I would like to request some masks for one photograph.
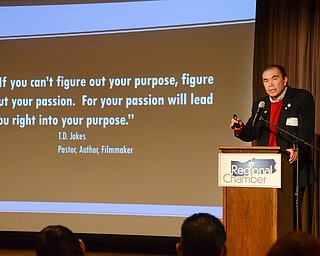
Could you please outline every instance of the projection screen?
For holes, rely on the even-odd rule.
[[[0,179],[0,231],[37,231],[50,224],[60,224],[68,226],[75,232],[88,233],[163,236],[178,236],[183,218],[197,212],[209,212],[222,219],[222,193],[217,181],[217,157],[220,145],[244,145],[229,131],[229,123],[234,112],[245,118],[249,115],[252,99],[252,75],[255,1],[187,1],[162,0],[158,1],[81,2],[65,4],[50,2],[50,4],[15,1],[3,1],[0,7],[0,142],[1,146]]]

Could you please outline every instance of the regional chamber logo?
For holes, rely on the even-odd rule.
[[[232,160],[230,162],[230,169],[226,171],[222,177],[225,184],[230,184],[258,184],[265,184],[270,176],[277,174],[276,161],[273,159],[259,159],[253,158],[244,162]]]

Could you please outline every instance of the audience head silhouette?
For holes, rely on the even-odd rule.
[[[187,218],[183,223],[181,229],[181,235],[180,242],[176,245],[176,249],[179,256],[222,256],[226,255],[226,249],[225,245],[226,237],[226,233],[223,225],[219,219],[214,216],[207,213],[197,213]]]
[[[300,231],[293,231],[281,237],[277,240],[270,249],[267,256],[320,256],[320,238],[313,236],[308,233]]]
[[[43,229],[38,236],[36,242],[36,252],[37,256],[78,256],[85,255],[85,247],[82,240],[76,238],[75,234],[71,230],[66,227],[59,225],[51,225]]]

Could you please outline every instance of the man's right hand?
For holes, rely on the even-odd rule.
[[[230,129],[233,130],[237,131],[242,129],[244,125],[243,121],[239,118],[236,119],[232,118],[231,120]]]

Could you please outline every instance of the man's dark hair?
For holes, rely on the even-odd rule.
[[[187,218],[183,223],[181,229],[181,241],[180,241],[183,253],[186,256],[216,256],[220,255],[225,244],[226,238],[226,233],[223,225],[219,219],[214,216],[207,213],[197,213]]]
[[[273,65],[269,65],[264,71],[275,68],[279,70],[282,75],[282,79],[283,78],[287,77],[286,71],[284,67],[282,65],[272,64]]]
[[[85,255],[81,248],[79,240],[77,239],[75,235],[71,230],[66,227],[59,225],[51,225],[53,226],[48,226],[41,231],[37,238],[35,247],[37,256],[78,256]]]
[[[293,256],[320,256],[320,238],[312,235],[308,233],[300,231],[292,231],[279,238],[272,246],[268,252],[267,256],[284,256],[288,255]]]

